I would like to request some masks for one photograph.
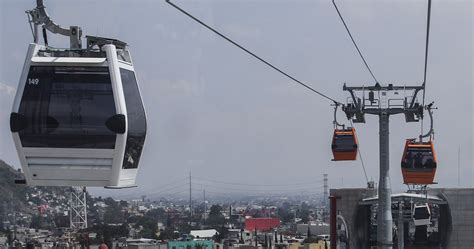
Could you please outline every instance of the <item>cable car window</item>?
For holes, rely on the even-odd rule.
[[[334,150],[339,152],[348,151],[354,151],[356,148],[353,135],[346,135],[338,134],[335,136],[334,143],[335,147]]]
[[[414,148],[412,147],[407,149],[406,159],[406,163],[404,166],[407,168],[435,168],[436,166],[431,148]]]
[[[42,66],[32,66],[29,71],[18,114],[25,116],[28,121],[28,127],[19,132],[21,142],[24,147],[82,148],[90,148],[113,149],[115,145],[116,135],[105,126],[105,121],[110,117],[116,114],[111,82],[108,67],[64,67]]]
[[[414,218],[417,219],[428,219],[430,218],[430,214],[428,208],[426,207],[416,207],[415,209]]]
[[[123,164],[122,168],[126,169],[137,168],[139,163],[140,158],[145,140],[146,132],[146,120],[145,113],[134,72],[121,68],[120,69],[122,83],[125,96],[125,101],[127,110],[128,124],[128,131],[125,152]]]

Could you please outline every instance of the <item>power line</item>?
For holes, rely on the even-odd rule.
[[[148,190],[155,190],[161,188],[163,188],[169,186],[174,185],[183,181],[189,178],[186,177],[184,178],[182,178],[176,179],[168,183],[157,186],[150,187],[152,188]],[[140,191],[142,192],[145,190]]]
[[[194,185],[196,185],[204,187],[213,188],[221,190],[235,191],[244,192],[292,192],[305,191],[317,189],[321,189],[322,187],[321,186],[315,187],[309,187],[311,186],[297,188],[293,188],[275,189],[263,189],[247,188],[235,188],[223,186],[219,186],[207,184],[203,183],[193,182]]]
[[[145,189],[141,189],[135,190],[135,191],[120,195],[116,196],[119,198],[125,198],[137,195],[143,193],[147,193],[152,194],[156,192],[148,192],[151,191],[156,191],[160,192],[163,188],[166,188],[170,186],[175,185],[182,182],[183,181],[188,179],[187,177],[185,178],[176,179],[178,178],[173,178],[171,179],[175,179],[170,182],[157,186],[155,186],[149,187]]]
[[[375,76],[361,52],[350,31],[347,25],[334,0],[332,0],[332,2],[343,24],[351,39],[353,44],[358,52],[366,67],[376,83],[378,83],[378,81]]]
[[[278,187],[293,186],[297,186],[313,184],[322,182],[322,180],[313,180],[305,182],[294,183],[284,184],[255,184],[249,183],[231,182],[223,181],[206,178],[198,177],[194,176],[193,179],[195,179],[217,183],[229,185],[248,186],[267,187]]]
[[[176,9],[189,17],[195,21],[200,24],[227,41],[265,64],[271,68],[282,74],[288,78],[299,84],[322,97],[327,99],[337,104],[343,104],[321,92],[316,90],[308,85],[300,81],[294,77],[287,73],[281,69],[275,66],[266,60],[257,55],[253,52],[244,47],[231,39],[225,35],[208,25],[196,17],[192,15],[175,4],[169,0],[165,1]]]
[[[188,187],[189,185],[189,183],[183,182],[185,183],[181,183],[180,185],[168,188],[162,189],[161,190],[149,193],[147,194],[150,195],[157,195],[157,194],[169,192],[169,191],[182,188],[184,187]]]
[[[287,195],[293,193],[293,195],[306,195],[323,194],[323,192],[321,191],[316,191],[296,192],[276,193],[254,193],[256,192],[248,193],[250,192],[242,193],[235,192],[231,193],[226,193],[217,191],[210,191],[206,190],[206,193],[211,193],[211,194],[223,196],[228,197],[231,195],[243,195],[246,197],[265,197],[278,196]]]
[[[161,186],[154,187],[152,192],[149,192],[149,194],[153,194],[160,193],[166,191],[168,190],[166,189],[173,189],[181,187],[186,185],[187,184],[183,182],[189,178],[184,178],[180,179],[170,183],[161,185]],[[178,184],[180,184],[176,186],[172,186],[175,185]],[[142,192],[144,192],[143,190]]]
[[[159,196],[162,198],[164,198],[170,201],[181,199],[184,201],[187,201],[186,195],[187,189],[183,189],[183,190],[175,192],[162,195]],[[179,194],[182,194],[180,197]]]

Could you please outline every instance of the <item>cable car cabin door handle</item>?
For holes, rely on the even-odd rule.
[[[124,134],[126,129],[125,115],[123,114],[117,114],[107,119],[105,123],[106,127],[113,132],[119,134]]]

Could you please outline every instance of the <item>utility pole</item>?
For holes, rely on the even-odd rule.
[[[192,180],[191,171],[189,174],[189,201],[190,215],[190,219],[191,219],[193,215],[192,198]]]
[[[458,147],[458,187],[459,187],[461,186],[460,181],[460,158],[461,150],[459,145]]]
[[[391,196],[390,176],[389,172],[390,168],[389,159],[389,115],[404,114],[406,122],[417,122],[423,118],[423,113],[424,107],[418,103],[416,97],[419,91],[423,90],[423,86],[394,86],[390,84],[387,86],[381,86],[378,82],[375,86],[367,87],[347,87],[345,83],[342,90],[350,92],[351,100],[343,108],[345,115],[355,123],[365,123],[365,114],[375,115],[379,116],[379,144],[380,170],[378,190],[377,230],[377,240],[378,248],[383,249],[392,249],[393,243]],[[366,99],[366,92],[369,92]],[[358,91],[361,98],[357,95]]]
[[[323,202],[325,209],[327,208],[328,196],[328,174],[323,174],[323,185],[324,183],[323,187],[324,191],[323,196]]]
[[[327,215],[329,214],[328,209],[329,211],[328,202],[328,174],[323,174],[323,187],[324,191],[323,196],[323,213],[322,217],[323,221],[327,221]]]
[[[203,190],[204,206],[204,219],[207,219],[207,207],[206,196],[206,192],[204,188]]]
[[[10,213],[13,212],[13,219],[14,231],[13,240],[16,240],[17,238],[17,224],[16,209],[14,208],[13,201],[13,194],[14,193],[10,192]]]
[[[2,209],[3,215],[2,219],[3,218],[2,222],[4,222],[8,221],[8,214],[9,210],[7,206],[7,200],[6,200],[2,203],[3,208]],[[3,228],[3,225],[2,226]]]

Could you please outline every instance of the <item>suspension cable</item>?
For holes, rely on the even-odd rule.
[[[428,58],[429,40],[430,28],[431,10],[431,0],[428,0],[427,15],[427,27],[426,31],[425,50],[425,55],[424,68],[423,87],[422,105],[424,106],[425,104],[426,83],[427,73],[427,64]],[[424,132],[424,118],[422,114],[421,123],[421,128],[420,143]]]
[[[379,83],[371,69],[368,64],[357,44],[354,39],[345,21],[335,2],[335,0],[332,0],[332,2],[343,24],[351,39],[353,44],[358,52],[365,65],[375,82],[375,83]]]
[[[195,21],[227,41],[265,64],[271,68],[282,74],[293,81],[299,84],[322,97],[327,99],[337,104],[342,104],[334,99],[302,82],[292,76],[281,69],[275,66],[269,62],[249,50],[231,39],[225,35],[208,25],[196,17],[189,13],[170,1],[170,0],[165,1],[176,9],[189,17]]]
[[[426,38],[425,45],[425,54],[424,69],[423,88],[423,100],[422,102],[424,106],[425,100],[426,83],[427,73],[427,63],[428,59],[429,39],[430,29],[431,9],[431,0],[428,0],[427,20]]]
[[[369,184],[369,181],[365,166],[364,162],[360,148],[360,143],[357,147],[358,152],[361,163],[363,170],[366,180],[367,184]],[[354,127],[352,120],[353,119],[350,119],[351,127]]]

